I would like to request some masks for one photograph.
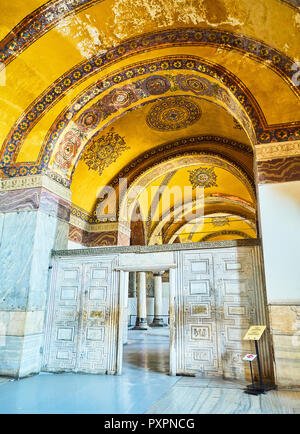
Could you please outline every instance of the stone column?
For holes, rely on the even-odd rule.
[[[137,296],[137,272],[130,272],[129,275],[129,287],[130,291],[129,292],[129,296],[132,298],[136,298]]]
[[[0,375],[9,376],[19,378],[40,372],[43,351],[44,321],[48,290],[48,277],[51,260],[51,250],[67,249],[68,240],[71,191],[47,177],[42,175],[7,179],[1,180],[0,191],[0,339]]]
[[[147,330],[148,328],[147,320],[146,293],[146,273],[144,272],[138,272],[137,277],[137,313],[136,326],[133,328],[136,330]]]
[[[164,273],[164,271],[160,271],[162,272],[155,273],[154,276],[154,316],[153,321],[150,326],[153,327],[163,327],[167,325],[165,324],[164,323],[162,313],[163,309],[162,302],[162,277]]]

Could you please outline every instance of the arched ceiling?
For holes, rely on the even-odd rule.
[[[37,1],[15,2],[13,6],[6,0],[1,3],[1,30],[3,39],[0,45],[0,60],[5,64],[6,85],[0,88],[0,141],[3,145],[1,166],[4,176],[12,176],[38,173],[46,169],[53,153],[57,152],[56,137],[66,126],[90,100],[81,101],[80,107],[71,113],[68,105],[90,86],[110,74],[119,74],[131,65],[139,63],[140,67],[146,62],[168,56],[196,56],[205,63],[209,62],[220,68],[219,76],[216,80],[223,81],[225,69],[231,78],[236,77],[236,85],[228,83],[233,93],[240,92],[233,87],[239,85],[246,95],[237,95],[240,102],[256,125],[255,137],[250,137],[253,141],[284,140],[299,134],[299,89],[291,82],[293,62],[299,59],[299,10],[295,1],[268,0],[263,3],[257,0],[252,2],[228,0],[209,1],[173,0],[137,1],[133,3],[128,0],[102,1],[73,0],[67,1],[58,0],[45,3]],[[67,118],[54,124],[62,112]],[[129,84],[133,79],[127,77],[125,81]],[[281,103],[274,106],[274,98]],[[83,151],[83,143],[78,152]],[[16,165],[16,171],[10,169]],[[77,156],[72,163],[76,164]]]
[[[122,169],[128,165],[128,171],[133,172],[134,161],[143,155],[146,164],[144,170],[150,165],[149,157],[153,159],[152,165],[157,164],[154,152],[161,154],[158,158],[159,163],[168,157],[167,149],[172,149],[171,156],[177,155],[190,149],[194,152],[204,150],[212,152],[221,152],[229,157],[236,158],[239,163],[250,175],[252,171],[252,152],[246,134],[235,121],[233,117],[222,108],[211,102],[188,97],[187,101],[196,105],[201,113],[201,117],[193,123],[177,130],[165,130],[161,131],[151,128],[147,123],[147,116],[153,109],[156,103],[150,103],[128,113],[100,132],[99,138],[106,138],[112,127],[116,137],[124,139],[126,150],[117,152],[110,156],[105,153],[105,167],[101,163],[103,159],[91,156],[93,162],[99,163],[96,169],[88,165],[89,148],[83,153],[74,171],[71,186],[73,203],[82,208],[91,211],[95,203],[95,199],[100,188],[111,183],[115,174],[117,177],[128,176],[128,172],[122,173]],[[231,145],[223,145],[217,142],[219,137],[229,139]],[[200,140],[210,135],[210,140],[201,144]],[[186,103],[185,99],[180,96],[180,102]],[[137,170],[141,165],[141,161],[136,168]],[[177,142],[177,149],[173,143]],[[163,149],[156,149],[161,145]],[[113,157],[117,158],[113,162]]]
[[[45,0],[2,0],[0,7],[0,164],[0,176],[5,178],[45,173],[72,190],[73,213],[90,222],[96,222],[97,196],[103,185],[116,186],[116,179],[126,176],[130,185],[150,173],[155,174],[154,182],[162,182],[158,169],[159,164],[175,164],[173,178],[182,187],[188,180],[188,170],[207,168],[217,171],[223,186],[210,192],[222,201],[223,208],[209,210],[214,213],[229,212],[228,197],[235,198],[255,208],[255,196],[248,185],[254,185],[253,164],[253,148],[262,144],[300,139],[300,88],[293,80],[293,64],[300,60],[299,39],[300,17],[298,0],[160,0]],[[179,166],[174,163],[185,156],[207,158],[194,164]],[[216,161],[231,165],[233,173],[217,165]],[[178,235],[173,225],[172,236],[184,241],[183,232]],[[238,236],[237,222],[230,221],[231,230]],[[229,233],[218,233],[214,237],[228,237]],[[230,210],[233,215],[240,210]],[[246,234],[253,236],[250,229]]]
[[[257,238],[256,230],[253,226],[253,222],[246,219],[238,215],[221,213],[216,213],[212,215],[206,215],[202,225],[198,225],[192,222],[184,224],[178,230],[168,231],[171,233],[165,235],[165,242],[173,243],[179,239],[182,243],[187,242],[216,241],[230,239],[234,239]]]

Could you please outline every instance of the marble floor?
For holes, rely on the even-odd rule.
[[[146,332],[129,331],[128,344],[124,346],[124,364],[122,376],[85,375],[75,374],[53,374],[43,373],[37,376],[17,381],[10,381],[6,378],[0,378],[0,414],[11,413],[59,413],[138,414],[144,413],[153,414],[201,414],[205,413],[224,414],[249,413],[254,414],[269,413],[300,413],[300,391],[275,391],[269,392],[265,395],[255,396],[248,395],[243,392],[244,384],[240,382],[224,380],[219,378],[212,378],[172,377],[168,376],[169,360],[169,338],[167,329],[151,329]]]

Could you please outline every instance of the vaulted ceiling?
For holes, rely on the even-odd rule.
[[[182,222],[164,223],[158,229],[153,222],[145,228],[149,242],[198,241],[214,233],[212,240],[256,236],[255,221],[255,180],[253,169],[254,147],[264,143],[300,138],[300,87],[295,85],[293,65],[300,60],[299,39],[300,17],[298,0],[149,0],[56,0],[47,2],[36,0],[1,0],[0,9],[0,116],[0,176],[5,177],[23,176],[46,173],[58,182],[71,188],[73,209],[87,221],[96,222],[95,212],[101,187],[108,185],[116,186],[118,177],[127,177],[129,186],[144,178],[146,190],[140,198],[141,213],[148,214],[145,198],[153,185],[191,185],[189,172],[199,169],[214,170],[218,180],[215,187],[205,187],[205,196],[210,197],[205,214],[205,229],[201,232],[192,223],[186,226]],[[217,217],[221,226],[213,225]]]

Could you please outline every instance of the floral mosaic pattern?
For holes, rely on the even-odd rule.
[[[107,134],[103,135],[98,134],[94,136],[87,146],[85,152],[82,156],[83,160],[91,170],[97,171],[100,176],[106,167],[110,166],[113,162],[117,161],[118,157],[126,150],[130,149],[126,144],[125,140],[116,133],[112,127]]]
[[[193,188],[200,187],[208,188],[211,187],[216,187],[218,186],[216,182],[217,178],[214,167],[202,167],[204,168],[200,168],[190,171],[189,170],[190,176],[189,178]]]
[[[150,110],[146,119],[147,124],[150,128],[161,131],[172,131],[186,128],[188,126],[193,124],[199,120],[202,114],[202,112],[198,104],[186,97],[181,97],[170,97],[156,103]]]

